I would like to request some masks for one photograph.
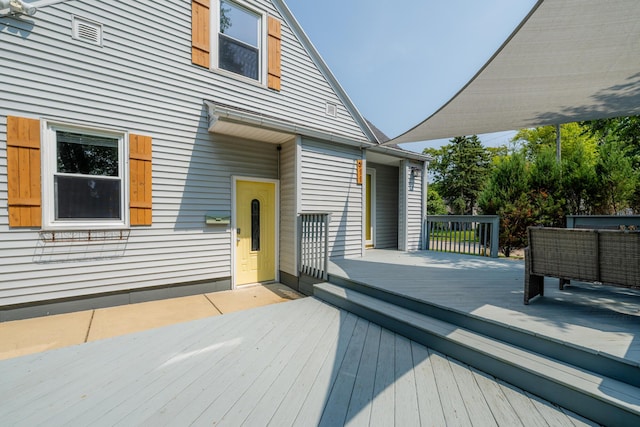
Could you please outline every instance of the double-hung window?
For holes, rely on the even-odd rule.
[[[192,0],[192,63],[205,68],[217,70],[254,81],[276,91],[281,91],[281,48],[282,44],[281,21],[263,11],[262,12],[241,0]]]
[[[127,222],[126,213],[126,164],[125,133],[81,128],[61,125],[49,124],[47,127],[43,147],[44,218],[46,227],[55,228],[85,227],[90,228],[112,228],[125,226]]]
[[[220,0],[219,15],[218,50],[218,68],[226,70],[256,80],[261,81],[262,63],[261,47],[262,43],[262,16],[248,9],[230,1]]]

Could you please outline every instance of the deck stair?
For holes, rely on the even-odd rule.
[[[631,363],[503,325],[422,301],[412,299],[346,279],[329,275],[330,282],[315,284],[314,295],[324,301],[352,312],[368,320],[450,356],[588,418],[603,425],[640,426],[640,367]]]

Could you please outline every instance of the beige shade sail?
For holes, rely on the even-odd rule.
[[[481,70],[446,104],[420,124],[388,142],[394,144],[502,131],[587,120],[640,114],[640,0],[541,0]]]

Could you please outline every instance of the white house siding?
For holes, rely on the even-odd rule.
[[[0,18],[0,65],[3,71],[0,118],[0,306],[5,305],[154,286],[223,279],[231,276],[230,253],[230,230],[226,226],[204,226],[204,214],[208,212],[231,212],[231,175],[277,179],[277,152],[275,146],[214,136],[207,132],[207,119],[202,100],[207,99],[272,115],[307,126],[358,139],[365,138],[362,131],[285,24],[282,30],[282,90],[277,92],[191,64],[191,1],[93,2],[70,1],[41,8],[35,17],[22,19]],[[6,115],[36,118],[128,131],[153,137],[153,226],[132,228],[127,240],[66,243],[46,243],[37,230],[9,229],[7,216]],[[104,24],[104,44],[100,47],[70,38],[72,14]],[[345,238],[339,238],[339,249],[346,254],[355,254],[356,228],[349,223]],[[325,116],[325,101],[338,103],[338,118]],[[277,16],[278,12],[268,1],[251,2]],[[306,205],[318,205],[311,198]],[[347,186],[348,192],[360,189]]]
[[[407,216],[407,232],[406,241],[407,243],[406,250],[411,251],[422,250],[422,245],[423,211],[424,211],[423,200],[425,200],[423,188],[423,181],[424,173],[422,164],[413,163],[407,162],[408,167],[407,176]],[[410,172],[413,167],[417,171],[414,175]]]
[[[297,276],[297,239],[296,241],[297,219],[297,153],[298,145],[296,140],[282,145],[280,156],[280,231],[279,260],[280,270],[293,276]]]
[[[357,184],[356,167],[356,161],[362,157],[361,150],[356,147],[333,145],[307,139],[303,139],[300,167],[301,171],[301,212],[326,212],[331,213],[331,218],[329,230],[329,257],[345,258],[362,256],[363,226],[362,222],[363,202],[363,186]]]
[[[376,228],[375,232],[376,240],[376,248],[389,248],[398,249],[398,189],[399,185],[398,176],[398,167],[390,166],[367,162],[367,169],[375,169],[376,173],[376,204],[375,208]]]

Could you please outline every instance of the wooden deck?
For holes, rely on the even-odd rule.
[[[440,305],[575,345],[627,360],[640,367],[640,291],[582,283],[574,283],[561,292],[558,288],[557,279],[546,279],[545,296],[532,300],[530,305],[523,305],[524,261],[496,259],[427,251],[408,253],[386,250],[369,250],[364,258],[343,260],[333,259],[328,272],[402,295]]]
[[[271,425],[278,426],[301,425],[380,425],[384,426],[445,425],[545,425],[562,426],[591,425],[579,417],[354,315],[312,298],[299,300],[170,326],[13,359],[0,362],[0,419],[3,425],[19,426],[54,425]]]

